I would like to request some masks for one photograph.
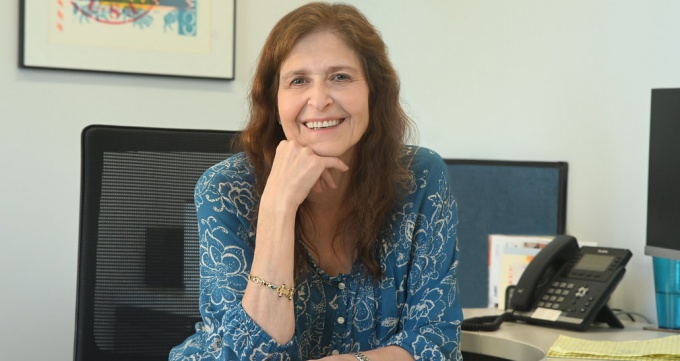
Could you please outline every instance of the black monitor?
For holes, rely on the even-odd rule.
[[[645,254],[653,256],[680,260],[680,88],[674,89],[652,89],[651,112],[648,184],[647,230]]]

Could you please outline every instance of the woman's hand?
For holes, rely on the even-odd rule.
[[[267,193],[276,195],[276,199],[282,200],[287,202],[296,209],[307,197],[311,190],[321,192],[327,189],[335,189],[337,185],[331,173],[335,171],[345,172],[350,168],[337,157],[324,157],[316,155],[311,148],[302,145],[296,141],[290,141],[284,140],[278,145],[271,172],[264,190],[263,199]]]

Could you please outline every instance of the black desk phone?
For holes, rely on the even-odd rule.
[[[521,277],[508,299],[509,306],[512,310],[513,319],[544,326],[580,330],[586,330],[594,322],[605,322],[612,328],[623,328],[623,325],[606,304],[625,272],[624,267],[632,256],[630,250],[601,247],[579,247],[575,238],[570,236],[558,236],[538,253],[523,272]]]

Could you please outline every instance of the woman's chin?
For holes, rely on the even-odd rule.
[[[312,146],[312,151],[319,156],[326,157],[334,157],[339,158],[344,161],[348,160],[353,150],[353,147],[348,149],[345,148],[341,149],[328,147],[316,146]]]

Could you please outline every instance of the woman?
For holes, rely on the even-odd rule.
[[[207,170],[198,183],[195,194],[201,245],[201,284],[200,309],[203,319],[197,333],[172,350],[170,360],[415,360],[459,360],[461,309],[458,302],[456,278],[457,255],[455,207],[448,188],[444,163],[434,151],[403,144],[411,123],[399,104],[399,82],[377,30],[352,6],[311,3],[294,10],[276,23],[263,48],[252,86],[250,120],[240,139],[244,151]]]

